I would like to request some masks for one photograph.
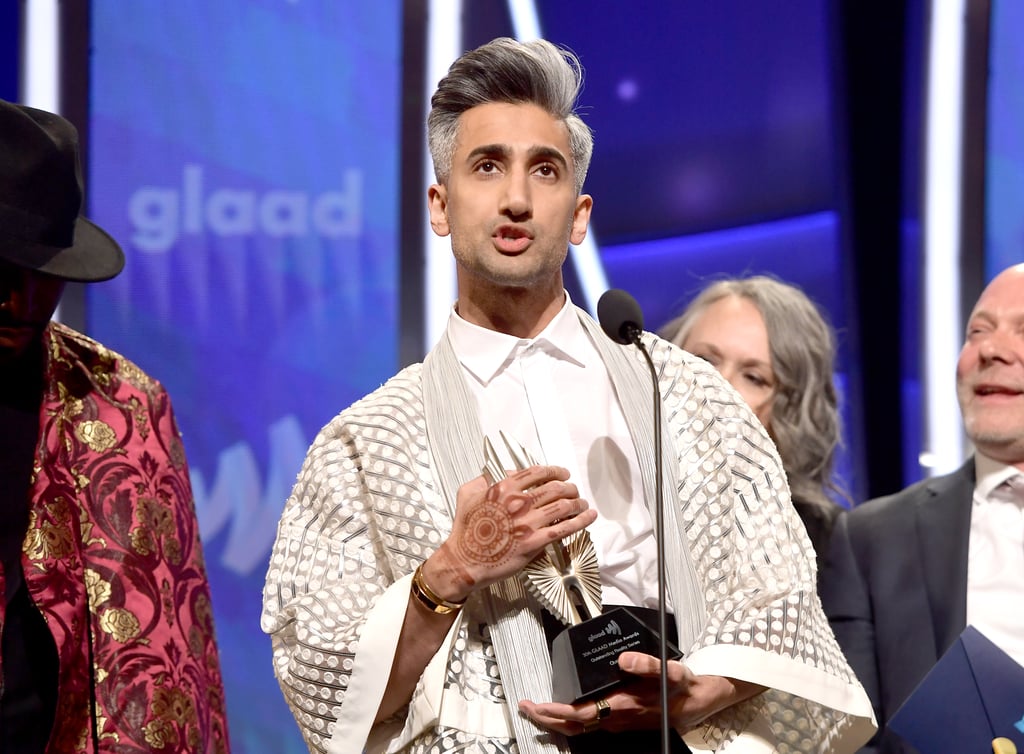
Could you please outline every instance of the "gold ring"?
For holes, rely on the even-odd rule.
[[[604,699],[595,699],[596,717],[592,720],[582,722],[583,728],[583,733],[589,733],[599,728],[604,720],[611,714],[611,708],[609,703]]]

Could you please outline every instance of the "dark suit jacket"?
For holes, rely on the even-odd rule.
[[[840,515],[836,523],[820,588],[824,608],[842,649],[872,701],[880,731],[865,750],[889,753],[915,751],[894,735],[882,727],[965,628],[968,541],[975,472],[973,458],[955,473],[923,481],[893,495],[873,500]]]
[[[836,503],[823,504],[810,502],[794,498],[792,502],[807,531],[816,555],[816,562],[820,581],[835,520],[839,513],[843,508]]]

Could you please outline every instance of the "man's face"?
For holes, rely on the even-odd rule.
[[[540,107],[530,104],[489,103],[472,108],[461,115],[450,177],[445,185],[433,185],[429,193],[431,226],[441,236],[451,234],[453,252],[458,264],[460,299],[478,293],[489,294],[502,287],[549,289],[562,296],[561,268],[570,242],[577,244],[585,239],[591,204],[590,196],[576,194],[567,127]]]
[[[56,309],[65,285],[64,281],[35,271],[25,269],[0,261],[0,364],[9,363],[22,355],[38,339]]]
[[[957,368],[957,384],[958,396],[967,434],[979,451],[995,460],[1024,468],[1024,265],[1018,265],[1001,273],[986,288],[975,307],[968,324],[966,340],[960,355]]]

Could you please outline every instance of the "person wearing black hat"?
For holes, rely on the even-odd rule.
[[[209,593],[184,451],[168,397],[161,385],[124,357],[52,319],[67,281],[98,282],[115,277],[125,265],[123,250],[107,233],[81,215],[82,190],[77,131],[68,121],[51,113],[0,100],[0,427],[0,629],[2,636],[0,715],[0,752],[229,752],[223,691]]]

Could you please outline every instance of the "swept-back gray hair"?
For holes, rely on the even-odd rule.
[[[428,142],[437,182],[446,183],[450,175],[460,115],[470,108],[487,103],[534,104],[567,124],[577,194],[581,191],[594,147],[592,132],[575,111],[583,79],[583,70],[576,55],[545,40],[522,42],[509,38],[499,38],[464,54],[453,63],[431,99],[431,110],[427,119]]]
[[[753,303],[764,319],[775,382],[769,432],[776,444],[795,499],[824,503],[838,495],[844,499],[849,496],[836,482],[833,470],[835,451],[841,444],[841,423],[834,380],[835,340],[833,332],[814,303],[799,288],[765,276],[721,280],[705,288],[687,307],[680,316],[668,323],[661,331],[663,337],[682,347],[700,315],[715,302],[730,296],[744,298]]]

